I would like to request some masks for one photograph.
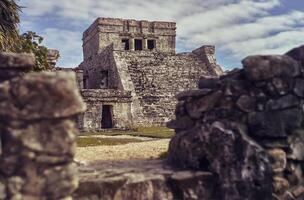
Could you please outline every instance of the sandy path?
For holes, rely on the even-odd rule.
[[[106,160],[114,160],[137,159],[141,159],[158,158],[160,154],[168,150],[168,146],[170,139],[161,139],[157,140],[147,141],[135,143],[130,143],[122,145],[110,146],[83,147],[78,147],[76,154],[76,161],[82,161],[87,162],[85,161]]]

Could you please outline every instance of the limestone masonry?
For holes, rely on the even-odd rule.
[[[80,89],[88,108],[86,112],[79,118],[78,123],[80,128],[86,130],[97,130],[105,128],[129,128],[133,126],[143,126],[162,125],[174,117],[174,106],[176,102],[174,96],[178,93],[185,90],[196,88],[199,77],[206,75],[211,76],[216,76],[221,74],[222,70],[216,63],[214,46],[203,46],[189,53],[175,54],[176,28],[176,24],[172,22],[154,22],[106,18],[99,18],[83,33],[83,48],[84,60],[76,70]]]
[[[0,168],[0,200],[15,200],[19,199],[28,200],[48,200],[71,199],[72,194],[78,185],[78,178],[76,166],[73,160],[76,149],[76,137],[78,131],[74,121],[75,116],[85,110],[85,106],[77,89],[74,72],[58,72],[24,73],[29,70],[34,66],[35,61],[33,56],[26,54],[22,54],[0,53]]]
[[[221,194],[219,200],[236,200],[243,199],[250,200],[267,199],[282,200],[304,200],[304,181],[303,177],[304,167],[304,116],[303,112],[304,98],[304,45],[283,55],[259,56],[249,56],[243,60],[244,69],[237,69],[218,78],[201,78],[198,90],[191,90],[177,95],[179,102],[176,108],[176,120],[169,122],[168,126],[175,129],[177,135],[170,141],[169,156],[169,162],[173,165],[186,169],[207,170],[218,175],[219,183],[217,191]]]

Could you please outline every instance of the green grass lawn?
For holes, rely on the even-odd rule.
[[[82,131],[81,136],[100,135],[114,136],[117,135],[124,135],[139,136],[143,137],[160,138],[172,138],[174,135],[175,134],[173,129],[171,129],[164,127],[135,127],[137,128],[133,128],[133,130],[128,130],[124,131],[118,130],[109,130],[106,132],[83,132]]]
[[[130,132],[130,135],[139,136],[149,137],[158,138],[172,138],[174,135],[175,134],[173,129],[171,129],[164,127],[138,127],[137,129],[136,127],[134,132]]]
[[[77,138],[77,147],[98,146],[107,145],[111,146],[125,144],[133,142],[142,142],[142,140],[134,138],[102,138],[94,137],[94,135],[105,135],[109,136],[122,135],[127,135],[144,137],[159,138],[170,138],[174,136],[174,130],[166,128],[167,127],[137,127],[130,131],[119,131],[115,130],[107,132],[83,132],[80,137]]]
[[[133,142],[142,142],[142,140],[138,139],[133,139],[111,138],[101,138],[89,136],[85,136],[84,138],[83,136],[77,138],[77,146],[80,147],[98,146],[110,146],[121,145]]]

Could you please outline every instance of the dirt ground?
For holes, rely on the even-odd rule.
[[[111,136],[111,138],[132,138],[141,139],[143,142],[137,142],[120,145],[110,146],[104,146],[82,147],[78,147],[77,150],[75,160],[79,162],[87,162],[99,160],[118,160],[139,159],[143,159],[158,158],[160,155],[168,150],[168,146],[170,139],[152,139],[139,137],[123,136]],[[101,136],[104,137],[106,136]]]

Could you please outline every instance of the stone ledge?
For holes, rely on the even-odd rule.
[[[129,161],[102,161],[91,163],[86,166],[79,166],[80,176],[80,184],[78,189],[74,194],[74,200],[97,199],[109,200],[112,199],[127,199],[138,200],[142,199],[151,200],[161,200],[165,199],[169,200],[178,199],[193,199],[208,200],[215,199],[215,193],[216,179],[211,172],[193,171],[181,171],[173,169],[166,165],[165,161],[161,160],[133,160]]]
[[[86,108],[80,95],[76,85],[75,76],[74,72],[44,72],[40,73],[29,73],[20,78],[16,78],[0,86],[0,117],[12,120],[23,120],[28,121],[42,119],[64,118],[70,116],[83,112]]]
[[[7,53],[0,53],[0,71],[1,69],[12,68],[24,68],[29,69],[33,66],[35,65],[35,59],[33,55],[29,54],[25,54]]]
[[[131,102],[132,100],[132,98],[131,91],[124,91],[112,89],[82,89],[81,91],[81,95],[84,97],[85,101],[106,101],[125,102]]]

